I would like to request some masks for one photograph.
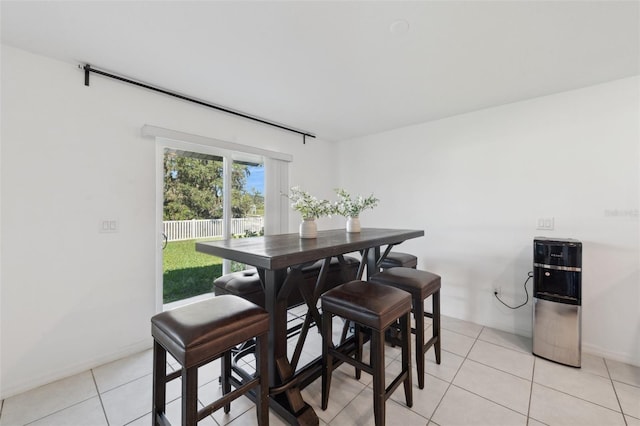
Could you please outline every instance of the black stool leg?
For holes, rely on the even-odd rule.
[[[356,347],[355,354],[355,359],[360,362],[362,361],[363,343],[363,335],[362,330],[359,324],[354,323],[354,335]],[[355,376],[358,381],[361,377],[361,369],[356,367],[355,372]]]
[[[419,389],[424,389],[425,373],[425,359],[424,336],[424,300],[416,297],[413,297],[413,307],[415,323],[416,351],[415,349]]]
[[[439,290],[432,294],[433,312],[433,336],[437,337],[434,344],[436,363],[439,364],[441,363],[441,333],[440,310],[440,292]]]
[[[348,320],[344,320],[344,323],[340,341],[340,344],[344,343],[347,337],[348,332],[350,327],[350,321]]]
[[[152,387],[153,397],[153,409],[152,413],[153,417],[153,423],[157,425],[157,419],[159,415],[164,415],[166,407],[166,350],[156,341],[154,341],[153,360],[153,383]]]
[[[322,366],[322,404],[321,406],[322,410],[326,410],[328,405],[329,393],[330,389],[333,366],[332,356],[329,349],[332,344],[332,314],[323,310],[322,321],[322,335],[323,339],[322,350],[323,361]]]
[[[256,406],[258,425],[261,426],[265,426],[269,424],[269,389],[268,384],[269,382],[267,374],[268,370],[268,334],[262,334],[256,340],[256,373],[260,379],[259,394],[256,399]]]
[[[223,396],[231,392],[231,359],[232,355],[231,351],[226,351],[223,355],[222,359],[221,372],[221,376]],[[230,413],[230,403],[224,406],[224,413]]]
[[[384,330],[375,330],[371,329],[371,364],[373,372],[374,413],[374,421],[376,426],[383,426],[385,423],[385,403],[386,399],[385,384],[385,375],[384,348],[385,334]]]
[[[197,374],[198,370],[197,367],[183,368],[182,371],[182,426],[196,426],[197,424],[198,411],[197,400]]]
[[[402,335],[407,337],[403,338],[402,347],[402,369],[407,372],[407,377],[404,382],[405,399],[408,407],[412,407],[413,403],[412,392],[412,381],[411,358],[411,335],[410,312],[400,318],[400,324],[402,331]],[[424,359],[424,355],[420,349],[420,358]],[[424,373],[422,377],[424,384]]]

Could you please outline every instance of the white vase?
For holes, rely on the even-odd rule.
[[[359,217],[349,217],[347,218],[346,227],[346,231],[349,233],[357,233],[361,231],[361,227]]]
[[[317,238],[317,225],[314,218],[310,218],[308,219],[304,219],[301,223],[299,229],[300,238],[308,239]]]

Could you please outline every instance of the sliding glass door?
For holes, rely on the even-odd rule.
[[[142,135],[156,137],[156,224],[157,234],[156,257],[156,289],[155,300],[157,313],[162,311],[165,303],[182,300],[202,291],[201,297],[211,297],[213,279],[235,270],[244,269],[244,265],[236,265],[195,251],[195,240],[221,238],[225,239],[288,232],[288,200],[281,195],[289,190],[288,169],[293,157],[288,154],[147,125],[142,128]],[[165,292],[165,282],[175,278],[174,290]]]
[[[245,265],[234,263],[194,251],[196,241],[246,237],[264,235],[265,211],[265,194],[264,165],[260,158],[229,153],[195,147],[188,149],[167,146],[163,148],[163,167],[162,216],[163,228],[162,273],[162,303],[166,304],[211,293],[213,280],[225,273],[246,269]]]

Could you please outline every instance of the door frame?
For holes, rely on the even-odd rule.
[[[279,195],[288,192],[289,185],[289,164],[294,160],[292,155],[284,153],[192,134],[145,124],[141,130],[142,135],[155,138],[156,193],[155,272],[155,300],[156,312],[163,312],[163,266],[162,262],[164,182],[164,152],[166,148],[178,149],[195,152],[201,152],[221,157],[232,164],[232,160],[262,162],[265,167],[265,234],[274,234],[288,231],[289,213],[288,199]],[[230,186],[231,179],[225,179],[225,185],[228,180]],[[229,222],[225,228],[230,229]],[[230,219],[231,215],[224,215]]]
[[[155,266],[156,270],[156,312],[161,312],[163,308],[163,249],[164,239],[163,235],[164,189],[164,159],[166,150],[179,150],[223,158],[223,195],[223,239],[230,239],[232,207],[231,190],[233,161],[240,160],[263,163],[264,159],[260,156],[229,151],[224,149],[181,141],[158,138],[156,145],[156,221],[157,225]],[[222,274],[230,273],[230,261],[224,258]]]

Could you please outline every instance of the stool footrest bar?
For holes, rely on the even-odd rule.
[[[245,395],[248,389],[255,387],[259,385],[260,379],[256,378],[243,385],[229,393],[225,395],[216,401],[206,406],[198,411],[198,421],[218,410],[224,406],[230,403],[241,396]]]
[[[164,413],[156,413],[155,417],[156,421],[155,420],[155,425],[162,426],[171,426],[171,425]]]
[[[329,353],[334,357],[355,367],[358,369],[362,370],[369,374],[373,375],[373,368],[369,365],[355,359],[335,349],[329,349]]]
[[[404,373],[396,377],[393,381],[385,390],[385,400],[387,400],[390,396],[396,389],[396,388],[406,380],[408,374],[412,374],[411,373],[410,371],[405,371]]]
[[[423,345],[424,351],[425,351],[438,342],[439,338],[439,336],[435,336],[431,338]]]
[[[166,375],[165,378],[165,383],[167,383],[177,378],[181,377],[182,371],[183,370],[177,370]]]

